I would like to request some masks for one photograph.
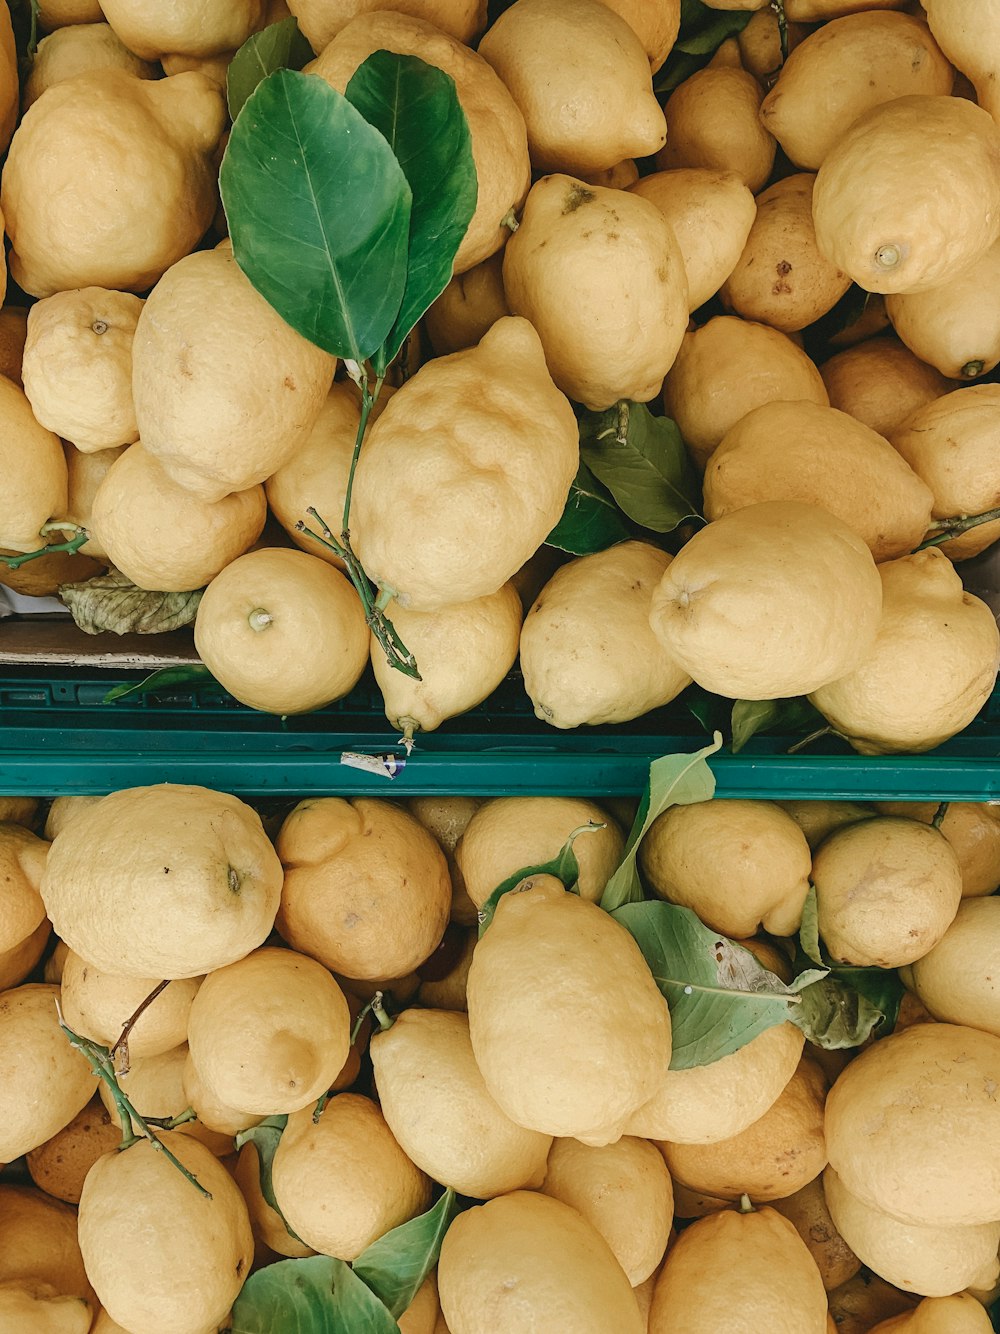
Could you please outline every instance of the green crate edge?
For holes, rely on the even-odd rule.
[[[643,789],[651,762],[663,754],[697,751],[708,742],[707,734],[683,706],[675,705],[626,725],[559,732],[532,718],[515,677],[482,707],[419,739],[409,759],[383,716],[374,684],[366,680],[352,696],[329,709],[284,721],[243,708],[222,694],[205,699],[185,690],[108,706],[99,702],[114,684],[141,679],[142,673],[25,670],[0,675],[0,793],[44,796],[89,794],[166,781],[201,785],[248,797],[375,794],[390,796],[551,794],[635,795]],[[710,758],[720,798],[875,800],[1000,800],[1000,687],[974,723],[945,746],[918,756],[864,757],[851,752],[786,754],[793,737],[757,736],[737,756],[725,749]],[[370,774],[343,761],[345,753],[393,757],[385,770]]]

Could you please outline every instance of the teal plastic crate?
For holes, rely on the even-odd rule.
[[[485,705],[418,739],[409,758],[385,718],[377,687],[368,676],[347,699],[315,713],[282,719],[247,709],[221,691],[177,687],[108,704],[101,702],[114,684],[141,679],[143,672],[9,669],[0,678],[0,793],[41,795],[98,793],[164,781],[198,784],[250,797],[293,795],[560,794],[635,795],[643,789],[651,760],[668,753],[695,751],[709,742],[705,730],[681,701],[628,724],[558,731],[533,718],[518,675],[514,672]],[[920,756],[865,758],[834,738],[817,741],[801,754],[787,755],[791,736],[758,735],[738,755],[724,749],[710,758],[719,797],[950,800],[1000,799],[1000,688],[970,727],[939,749]],[[372,762],[374,773],[355,766]]]

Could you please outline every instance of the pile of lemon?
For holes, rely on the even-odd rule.
[[[719,1334],[720,1329],[985,1334],[1000,1282],[1000,1001],[1000,813],[991,804],[951,804],[936,827],[934,807],[820,802],[706,801],[665,810],[640,842],[639,863],[650,896],[692,908],[715,932],[741,940],[786,982],[810,884],[815,886],[821,940],[834,963],[899,970],[908,990],[893,1032],[852,1050],[825,1050],[782,1021],[710,1064],[672,1069],[669,1004],[633,938],[597,901],[622,858],[628,803],[555,798],[309,798],[268,826],[239,798],[206,789],[167,784],[53,801],[44,816],[34,800],[4,798],[0,813],[0,1162],[16,1164],[0,1176],[0,1328],[7,1334],[204,1334],[229,1327],[243,1285],[262,1265],[319,1254],[353,1262],[376,1239],[427,1210],[440,1185],[465,1198],[428,1276],[398,1323],[403,1334],[518,1334],[541,1327],[580,1334]],[[179,1121],[156,1132],[201,1191],[143,1135],[123,1149],[118,1098],[79,1050],[81,1039],[113,1051],[119,1088],[139,1117]],[[582,821],[600,826],[580,840],[578,893],[550,874],[530,874],[498,900],[491,924],[477,934],[478,910],[505,879],[552,859]],[[264,1186],[257,1143],[235,1139],[270,1116],[286,1116]],[[377,989],[390,1013],[354,1022]]]
[[[240,701],[276,713],[309,711],[347,694],[372,659],[390,720],[408,733],[430,729],[488,697],[518,657],[536,714],[556,727],[629,720],[671,700],[691,682],[734,700],[805,696],[863,753],[926,750],[963,729],[996,681],[1000,641],[990,610],[964,591],[954,563],[979,553],[1000,534],[999,518],[920,550],[942,521],[989,513],[1000,504],[995,433],[1000,387],[979,380],[1000,361],[1000,132],[994,119],[1000,26],[991,6],[973,22],[962,1],[790,0],[708,0],[718,10],[753,10],[744,29],[663,98],[653,87],[678,35],[680,0],[516,0],[488,26],[486,0],[289,0],[315,56],[305,72],[342,92],[358,66],[377,49],[417,56],[451,76],[468,123],[479,197],[448,286],[426,314],[384,396],[357,466],[349,528],[356,551],[423,677],[417,682],[389,668],[335,554],[297,529],[313,506],[339,529],[361,406],[346,368],[286,324],[246,279],[228,242],[217,174],[227,132],[226,71],[236,47],[288,13],[282,0],[214,0],[144,8],[123,0],[53,0],[40,6],[44,37],[20,89],[7,9],[0,9],[0,140],[9,145],[0,194],[11,276],[36,302],[0,310],[0,550],[29,553],[73,523],[90,534],[83,548],[4,576],[36,592],[112,565],[141,590],[204,593],[195,638],[207,666]],[[677,424],[702,486],[706,526],[663,548],[649,534],[558,564],[545,540],[559,520],[579,463],[576,408],[600,409],[655,401]],[[809,360],[801,335],[834,308],[854,282],[872,298],[821,366]]]

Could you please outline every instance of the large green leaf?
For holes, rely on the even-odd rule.
[[[556,857],[547,863],[537,864],[518,870],[506,878],[489,896],[479,913],[479,936],[481,937],[493,920],[499,900],[527,878],[542,875],[551,875],[559,879],[568,892],[578,892],[579,867],[573,846],[579,835],[605,828],[604,824],[591,822],[571,832],[566,842]]]
[[[581,462],[576,477],[571,485],[562,517],[546,539],[546,544],[575,555],[584,555],[598,552],[627,539],[632,535],[610,492],[599,483],[587,466]]]
[[[397,1323],[381,1301],[344,1261],[325,1256],[286,1260],[262,1268],[251,1275],[235,1300],[229,1329],[235,1334],[400,1334]]]
[[[410,1305],[418,1289],[437,1263],[443,1238],[458,1211],[458,1200],[453,1190],[448,1189],[430,1210],[385,1234],[365,1250],[353,1263],[354,1272],[375,1292],[393,1316],[398,1318]]]
[[[653,416],[645,404],[624,400],[602,412],[584,412],[580,419],[581,459],[608,490],[625,514],[639,525],[658,533],[670,532],[687,519],[700,518],[700,485],[676,425],[668,418]]]
[[[709,1064],[741,1048],[765,1030],[792,1018],[801,1001],[798,992],[824,975],[819,969],[802,974],[789,986],[761,966],[749,951],[707,928],[690,909],[664,902],[627,903],[612,915],[634,937],[670,1009],[672,1025],[672,1069],[686,1069]]]
[[[779,699],[758,701],[737,700],[733,705],[731,717],[733,754],[739,752],[753,736],[760,732],[774,731],[791,732],[807,731],[823,725],[825,720],[805,696]]]
[[[175,686],[182,686],[189,690],[195,690],[215,686],[219,684],[207,667],[199,663],[191,663],[158,669],[137,682],[119,684],[108,691],[101,700],[104,705],[132,695],[143,695],[154,692],[166,691]]]
[[[81,582],[63,584],[59,588],[59,596],[70,611],[77,626],[89,634],[108,632],[118,634],[158,634],[177,629],[194,621],[203,591],[179,592],[158,592],[139,588],[118,570],[112,569],[106,573]]]
[[[398,315],[406,280],[411,191],[399,163],[383,136],[344,98],[319,77],[282,69],[270,74],[249,97],[233,127],[220,172],[220,187],[236,260],[252,284],[293,328],[333,355],[362,362],[382,345]]]
[[[371,125],[381,132],[398,160],[412,193],[407,274],[400,309],[384,343],[372,357],[376,372],[381,373],[395,357],[409,332],[450,280],[455,256],[476,208],[478,185],[467,120],[457,95],[454,80],[442,70],[417,58],[381,50],[367,58],[349,81],[345,95]]]
[[[651,764],[646,788],[626,844],[623,860],[606,885],[600,906],[611,913],[626,904],[642,902],[643,892],[636,865],[636,860],[641,839],[658,816],[673,805],[691,804],[711,799],[715,790],[715,778],[705,759],[722,747],[721,733],[715,733],[712,744],[692,754],[667,755],[658,759]]]
[[[299,70],[312,59],[314,54],[308,40],[302,35],[294,16],[273,24],[250,36],[237,51],[227,69],[227,95],[230,117],[235,121],[244,104],[262,80],[279,68],[287,68]]]

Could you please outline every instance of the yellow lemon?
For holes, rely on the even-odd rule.
[[[0,950],[10,950],[34,933],[45,920],[45,908],[40,896],[39,889],[50,845],[19,824],[0,823],[0,911],[2,915],[2,929],[0,933]]]
[[[22,107],[25,111],[51,86],[82,74],[97,70],[119,68],[137,77],[148,79],[155,77],[154,64],[141,59],[127,48],[107,22],[99,21],[78,23],[58,28],[40,40],[22,94]]]
[[[937,942],[910,965],[904,975],[905,982],[935,1019],[981,1029],[1000,1037],[1000,986],[996,961],[1000,956],[1000,899],[991,896],[963,902],[947,929]]]
[[[969,380],[992,370],[1000,360],[1000,324],[981,297],[983,290],[991,290],[1000,273],[1000,244],[999,240],[973,262],[940,286],[914,293],[894,293],[886,297],[886,311],[898,336],[923,362],[928,363],[943,375],[962,380]]]
[[[759,115],[763,92],[754,76],[738,67],[706,67],[689,76],[670,95],[664,108],[667,125],[666,146],[655,156],[658,168],[699,167],[736,172],[753,193],[760,191],[770,176],[776,149],[775,139],[762,124]]]
[[[503,252],[499,251],[479,264],[454,277],[424,315],[424,328],[435,354],[441,356],[476,345],[496,321],[511,314],[504,291],[502,274]]]
[[[869,1334],[990,1334],[991,1326],[990,1319],[980,1302],[970,1295],[963,1293],[941,1298],[927,1297],[913,1311],[899,1315],[870,1328]]]
[[[832,407],[841,410],[885,437],[890,437],[911,413],[947,393],[954,386],[939,372],[918,359],[897,337],[885,336],[867,339],[834,355],[819,367]]]
[[[32,1181],[47,1195],[71,1204],[78,1204],[87,1172],[100,1156],[119,1148],[122,1139],[121,1131],[99,1099],[95,1097],[65,1126],[48,1140],[27,1154],[26,1162]]]
[[[0,505],[0,547],[21,552],[34,551],[45,545],[47,540],[39,531],[48,520],[62,517],[67,503],[68,478],[65,459],[57,436],[39,424],[23,391],[12,381],[0,375],[0,468],[5,479]]]
[[[206,6],[199,0],[178,0],[167,8],[150,10],[126,0],[102,0],[101,7],[108,22],[126,46],[144,60],[155,61],[165,54],[176,53],[195,56],[208,56],[235,50],[263,23],[266,11],[266,0],[229,0],[223,5]]]
[[[106,972],[69,950],[64,964],[61,985],[61,1003],[67,1024],[82,1035],[109,1047],[118,1041],[126,1023],[158,984],[158,978],[125,977]],[[128,1051],[135,1058],[157,1055],[178,1046],[185,1041],[191,1005],[201,983],[201,977],[174,980],[145,1008],[128,1033]]]
[[[812,1254],[828,1292],[847,1282],[860,1270],[862,1262],[839,1233],[828,1208],[824,1192],[822,1175],[787,1197],[771,1201],[770,1206],[790,1221]]]

